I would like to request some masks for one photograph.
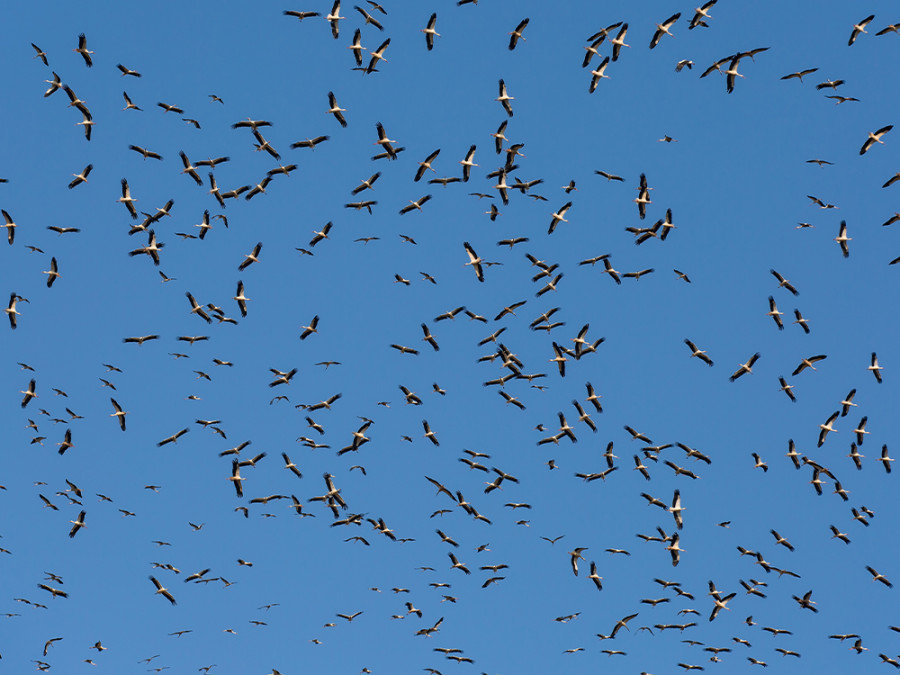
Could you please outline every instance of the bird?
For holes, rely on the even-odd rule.
[[[877,382],[880,384],[883,382],[881,372],[884,369],[879,365],[877,356],[875,352],[872,351],[870,365],[866,368],[872,372]]]
[[[837,431],[832,426],[834,422],[840,414],[840,411],[835,411],[826,421],[825,423],[819,425],[820,431],[817,444],[817,447],[821,447],[824,443],[829,432],[833,432]]]
[[[479,282],[484,282],[484,277],[482,264],[485,262],[477,255],[472,247],[468,242],[464,242],[464,248],[469,258],[469,262],[464,265],[468,266],[472,266],[473,269]]]
[[[137,211],[134,204],[137,200],[132,198],[130,193],[130,189],[126,179],[124,177],[121,181],[122,193],[122,197],[117,200],[119,202],[124,203],[132,218],[133,219],[137,219]]]
[[[176,605],[177,603],[175,599],[169,591],[168,589],[164,588],[160,582],[152,575],[149,578],[156,588],[155,594],[160,594],[168,600],[172,605]]]
[[[78,516],[76,520],[68,521],[74,524],[69,533],[69,538],[74,538],[77,533],[81,528],[86,527],[85,521],[86,511],[82,510]]]
[[[779,284],[779,288],[784,288],[790,292],[795,296],[799,295],[799,293],[793,285],[779,273],[775,269],[770,269],[770,273],[778,280]]]
[[[414,179],[414,182],[418,182],[422,177],[427,169],[435,172],[431,165],[432,162],[437,158],[441,151],[439,148],[426,157],[424,161],[419,163],[419,167],[416,172]]]
[[[168,437],[157,443],[157,446],[160,447],[169,443],[177,443],[178,438],[189,432],[189,428],[185,428]]]
[[[730,376],[729,380],[733,382],[740,377],[748,373],[752,373],[752,368],[756,362],[760,357],[760,353],[756,352],[746,363],[740,365],[740,367]]]
[[[847,222],[842,220],[840,225],[839,234],[834,240],[839,244],[844,258],[849,258],[849,251],[848,242],[853,239],[847,236]]]
[[[574,575],[578,577],[578,560],[584,560],[584,558],[581,554],[586,550],[588,550],[587,547],[578,547],[568,553],[570,557],[570,562]]]
[[[522,33],[529,23],[530,19],[529,18],[525,18],[518,23],[516,27],[512,32],[508,33],[510,36],[508,47],[508,51],[513,51],[516,47],[520,39],[524,41],[525,39],[522,35]]]
[[[122,431],[124,432],[126,429],[125,417],[128,413],[122,409],[119,403],[114,399],[110,397],[110,401],[113,406],[115,412],[110,415],[117,418],[119,424]]]
[[[650,49],[655,48],[658,44],[663,35],[671,35],[670,29],[677,21],[680,17],[682,13],[678,12],[670,17],[660,24],[656,24],[657,29],[651,39],[650,44]]]
[[[238,271],[243,271],[253,263],[260,262],[258,257],[261,251],[262,246],[262,242],[258,242],[254,247],[250,254],[245,255],[244,259],[238,267]]]
[[[412,211],[417,210],[421,211],[423,205],[432,199],[432,195],[428,194],[415,201],[410,201],[410,203],[399,211],[400,215],[403,215]]]
[[[860,34],[861,33],[867,33],[864,28],[874,19],[874,15],[870,15],[853,26],[848,42],[848,46],[852,46]]]
[[[513,117],[513,111],[510,102],[515,98],[510,96],[509,97],[504,80],[500,78],[499,83],[499,95],[495,100],[501,103],[503,108],[509,117]]]
[[[8,241],[9,245],[13,245],[14,241],[16,228],[16,224],[12,218],[6,210],[0,209],[0,213],[2,213],[5,222],[3,226],[7,229]]]
[[[383,61],[387,64],[387,60],[383,56],[383,54],[391,42],[390,38],[388,38],[375,50],[370,52],[370,60],[368,65],[365,70],[366,73],[377,72],[375,67],[378,61]]]
[[[332,223],[330,220],[323,228],[321,231],[314,231],[314,237],[310,241],[308,245],[312,247],[323,240],[328,238],[328,234],[332,227]]]
[[[89,175],[93,168],[93,164],[89,164],[78,174],[71,174],[75,177],[68,185],[68,189],[72,189],[82,183],[86,183],[88,175]]]
[[[883,575],[879,573],[874,569],[870,566],[865,566],[866,570],[872,575],[873,581],[878,581],[880,582],[889,588],[893,588],[893,584]]]
[[[819,70],[819,68],[813,68],[807,69],[789,74],[780,78],[782,80],[787,80],[795,78],[802,82],[803,77]]]
[[[891,463],[895,460],[890,457],[887,445],[883,445],[882,448],[880,460],[882,463],[886,473],[890,474],[892,469],[891,468]]]
[[[690,339],[685,339],[684,342],[692,351],[691,358],[696,357],[705,363],[710,367],[714,365],[712,360],[707,354],[706,350],[700,350]]]
[[[347,122],[342,113],[347,111],[346,109],[340,108],[337,103],[335,95],[331,90],[328,93],[329,108],[326,112],[326,114],[332,114],[342,127],[346,128],[348,126]]]
[[[789,397],[792,402],[796,402],[797,399],[792,390],[794,387],[793,385],[789,385],[782,375],[779,378],[779,382],[781,386],[779,391],[784,391],[787,396]]]
[[[552,219],[548,230],[548,234],[552,234],[560,222],[568,222],[565,218],[566,212],[573,206],[571,201],[565,204],[556,212],[551,215]]]
[[[304,11],[286,10],[282,13],[287,16],[291,16],[296,18],[300,21],[303,21],[303,19],[317,16],[321,15],[317,12],[309,11]],[[219,100],[218,97],[212,97],[216,100]]]
[[[330,136],[326,135],[322,135],[314,138],[309,138],[293,143],[290,147],[294,149],[299,148],[309,148],[314,150],[316,146],[330,139]]]
[[[32,58],[40,58],[44,65],[47,66],[49,65],[46,53],[39,47],[35,44],[31,42],[31,45],[36,52],[35,56]]]
[[[73,50],[81,55],[85,62],[86,66],[90,68],[93,64],[91,56],[94,52],[87,49],[86,35],[83,33],[79,35],[77,48]]]
[[[806,358],[803,358],[800,363],[797,367],[792,373],[793,377],[797,375],[805,369],[810,367],[813,371],[817,369],[812,365],[815,363],[823,360],[828,357],[825,355],[817,355]]]
[[[300,340],[304,340],[314,333],[318,332],[317,328],[319,321],[319,315],[315,315],[308,326],[300,326],[303,330],[300,336]]]
[[[610,38],[610,41],[613,46],[612,59],[613,62],[617,61],[620,53],[621,47],[631,47],[624,42],[624,41],[628,28],[628,23],[623,23],[617,34],[614,38]]]
[[[364,17],[365,21],[365,25],[372,25],[376,28],[383,31],[384,30],[382,25],[364,9],[358,6],[354,6],[354,9],[358,12]]]
[[[426,40],[426,46],[428,51],[432,50],[434,46],[434,37],[440,37],[440,34],[436,32],[435,28],[437,16],[437,13],[432,13],[425,28],[420,30],[425,34]]]
[[[874,132],[870,132],[866,140],[861,147],[858,154],[863,155],[876,143],[884,144],[881,138],[893,129],[893,125],[887,125]]]

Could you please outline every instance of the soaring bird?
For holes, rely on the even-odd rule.
[[[474,250],[468,242],[464,242],[464,248],[469,258],[470,262],[466,263],[466,266],[472,266],[477,278],[480,282],[484,282],[484,278],[482,264],[484,261],[476,254]]]
[[[530,19],[526,18],[519,22],[519,23],[513,31],[509,33],[510,37],[508,48],[511,51],[515,49],[520,39],[524,41],[525,39],[522,35],[522,33],[529,23]]]
[[[585,560],[581,553],[589,548],[586,547],[578,547],[569,552],[571,565],[574,575],[578,577],[578,560]]]
[[[839,244],[844,258],[849,258],[849,251],[848,242],[853,239],[847,236],[847,226],[846,221],[841,221],[839,231],[839,235],[834,240]]]
[[[892,130],[893,125],[888,125],[881,128],[874,132],[870,132],[866,140],[860,149],[859,154],[863,155],[876,143],[884,144],[884,142],[880,139],[886,134]]]
[[[656,24],[657,29],[652,37],[650,44],[650,49],[655,48],[658,44],[663,35],[671,35],[670,29],[680,17],[682,13],[678,12],[670,17],[660,24]]]
[[[152,574],[149,578],[156,588],[156,594],[160,594],[164,597],[173,605],[177,604],[175,599],[169,591],[165,588],[162,585]]]
[[[85,521],[86,511],[82,510],[78,516],[76,520],[68,521],[74,524],[69,533],[69,538],[74,538],[77,533],[81,528],[86,526]]]
[[[347,111],[344,109],[339,107],[337,103],[336,98],[333,92],[329,91],[328,94],[329,106],[329,110],[326,111],[326,114],[332,114],[342,127],[347,128],[347,123],[342,113]]]
[[[494,100],[499,101],[509,117],[513,117],[513,111],[509,101],[514,100],[514,97],[509,96],[507,90],[504,80],[500,78],[499,83],[499,96]]]
[[[111,403],[113,406],[115,412],[110,415],[117,418],[119,424],[122,431],[126,431],[126,426],[125,417],[128,413],[122,409],[119,403],[114,399],[110,398]]]
[[[870,15],[861,21],[853,26],[848,42],[848,46],[851,46],[857,39],[860,33],[867,33],[865,27],[874,19],[874,15]]]
[[[760,357],[760,353],[756,352],[746,363],[740,365],[740,367],[730,376],[729,380],[733,382],[740,377],[747,373],[752,373],[752,367]]]
[[[86,37],[83,33],[79,35],[77,48],[72,51],[81,54],[88,68],[93,66],[91,55],[95,53],[87,49],[86,41]]]
[[[421,29],[421,32],[425,33],[427,50],[430,51],[434,48],[434,37],[440,37],[440,34],[436,32],[435,28],[437,15],[436,13],[432,13],[425,29]]]

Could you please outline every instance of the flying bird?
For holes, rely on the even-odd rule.
[[[870,132],[866,140],[860,148],[859,154],[863,155],[876,143],[884,144],[881,138],[893,129],[893,125],[887,125],[874,132]]]
[[[175,599],[169,591],[165,588],[162,585],[152,574],[149,578],[156,588],[156,594],[160,594],[164,597],[173,605],[177,604]]]
[[[430,51],[434,48],[434,37],[440,37],[440,34],[436,32],[435,28],[437,15],[436,13],[432,13],[425,29],[421,29],[421,32],[425,33],[427,50]]]
[[[530,19],[526,18],[519,22],[519,23],[513,31],[509,33],[510,37],[508,46],[508,50],[511,51],[515,49],[520,39],[524,41],[525,39],[522,35],[522,33],[529,23]]]
[[[848,42],[848,46],[851,46],[862,32],[867,34],[865,27],[875,18],[874,15],[870,15],[861,21],[853,26]]]
[[[670,17],[660,24],[656,24],[657,29],[652,37],[650,44],[650,49],[655,48],[658,44],[663,35],[671,35],[670,29],[677,21],[680,17],[682,13],[678,12]]]
[[[86,37],[83,33],[79,35],[78,42],[78,47],[72,51],[79,53],[83,58],[87,67],[92,67],[93,64],[91,56],[94,52],[87,49]]]
[[[730,376],[729,380],[733,382],[740,377],[748,373],[752,373],[752,368],[761,355],[757,352],[745,363],[740,365],[740,367]]]

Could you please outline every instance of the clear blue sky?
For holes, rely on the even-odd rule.
[[[731,673],[756,672],[764,661],[770,673],[892,672],[878,654],[900,659],[896,590],[874,580],[867,566],[899,584],[895,477],[880,462],[882,444],[891,447],[898,397],[896,296],[900,224],[882,227],[900,207],[900,182],[881,188],[900,168],[900,129],[860,154],[868,135],[895,122],[900,99],[892,76],[900,34],[878,32],[900,18],[893,3],[717,2],[706,27],[690,29],[693,5],[664,2],[383,2],[386,15],[360,0],[384,32],[344,1],[336,40],[325,19],[332,2],[250,6],[229,0],[215,3],[5,3],[0,58],[5,65],[0,204],[16,224],[13,244],[0,243],[0,291],[16,295],[17,329],[1,326],[4,448],[0,570],[0,672],[131,673],[167,667],[174,673],[334,673],[490,673],[679,672],[678,663]],[[184,172],[179,151],[192,161],[228,156],[213,170],[220,192],[258,184],[278,165],[297,165],[290,175],[275,174],[262,194],[216,202],[203,166],[201,188]],[[591,94],[592,73],[613,50],[608,38],[585,69],[586,38],[617,21],[629,23],[621,53]],[[541,181],[500,199],[494,134],[506,122],[504,149],[522,143],[505,183]],[[146,254],[147,231],[128,232],[171,199],[170,216],[145,225],[163,245],[158,268]],[[350,44],[360,28],[364,61],[389,38],[375,73],[356,71]],[[43,96],[55,73],[90,113],[91,141],[64,90]],[[822,471],[823,495],[815,494],[813,464],[797,470],[786,455],[790,441]],[[855,403],[818,448],[819,430],[852,389]],[[628,228],[652,228],[671,209],[674,228],[639,245]],[[337,517],[362,523],[335,527],[324,473],[345,503]],[[463,176],[460,162],[475,145],[471,180],[441,186],[430,179]],[[655,270],[617,285],[602,262],[578,264],[601,254],[618,273]],[[192,315],[187,293],[237,323]],[[671,505],[680,490],[684,528],[641,493]],[[379,122],[399,156],[376,161]],[[606,340],[576,361],[574,339],[588,323],[586,341]],[[561,411],[578,439],[537,444],[559,432]],[[865,417],[860,471],[847,456]],[[603,472],[610,442],[616,470],[590,483],[574,475]],[[425,478],[434,478],[490,522],[479,520]],[[677,567],[661,541],[658,526],[683,549]],[[720,70],[738,69],[733,93],[709,64],[724,59]],[[140,216],[133,221],[120,199],[125,178]],[[655,23],[682,14],[651,51]],[[713,622],[709,581],[728,602]],[[232,463],[266,456],[240,468],[243,498],[233,488]],[[204,211],[227,217],[198,239]],[[486,319],[436,320],[458,306]],[[328,112],[330,91],[345,111],[346,129]],[[649,189],[645,220],[637,215],[642,173]],[[568,350],[564,378],[557,370],[553,343]],[[686,337],[715,362],[711,368],[690,354]],[[511,117],[497,100],[501,78],[511,98]],[[529,328],[554,307],[551,332]],[[485,262],[480,283],[463,243]],[[248,300],[245,318],[233,298],[239,281]],[[290,145],[325,134],[330,138],[311,150]],[[247,119],[272,122],[257,131],[231,126]],[[632,613],[637,615],[613,639],[599,640]],[[753,372],[728,378],[757,351]],[[422,31],[437,13],[433,51]],[[75,51],[84,32],[93,68]],[[580,422],[574,399],[589,413],[597,431]],[[530,18],[513,52],[508,33]],[[768,314],[770,295],[782,315],[783,331]],[[548,235],[553,214],[570,202],[563,221]],[[587,382],[601,398],[602,413],[587,401]],[[835,240],[846,220],[849,258]],[[850,47],[853,25],[876,15]],[[362,422],[366,442],[345,454]],[[816,614],[795,602],[811,589]],[[869,368],[874,351],[883,370],[880,385]],[[501,343],[522,365],[503,367]],[[828,356],[795,376],[802,358]],[[297,374],[277,387],[270,369]],[[418,163],[441,151],[417,183]],[[151,575],[173,595],[176,606],[157,593]],[[127,413],[122,433],[109,398]],[[237,269],[260,242],[259,262]],[[796,296],[780,286],[772,268],[797,288]],[[328,410],[303,408],[340,394]],[[283,9],[319,12],[300,22]],[[701,452],[711,463],[687,456],[677,443]],[[66,187],[90,163],[87,183]],[[422,405],[407,404],[401,386],[418,395]],[[372,190],[351,191],[378,171]],[[37,398],[20,407],[32,378]],[[370,213],[344,204],[375,200]],[[140,346],[122,339],[159,334]],[[419,211],[398,212],[428,194]],[[423,322],[441,349],[423,341]],[[594,561],[602,591],[587,577]],[[253,147],[268,142],[281,160]],[[577,578],[569,562],[582,547]],[[60,276],[47,287],[53,257]],[[303,478],[284,468],[286,452]],[[83,510],[85,527],[67,536]],[[328,239],[309,244],[328,222]],[[144,159],[131,144],[162,156]],[[157,444],[184,428],[178,443]],[[73,446],[57,453],[68,429]],[[535,295],[561,273],[556,289]],[[315,316],[317,332],[299,339]],[[497,241],[528,237],[510,249]],[[249,440],[239,455],[219,455]],[[653,441],[633,440],[625,425]],[[634,469],[641,457],[651,481]]]

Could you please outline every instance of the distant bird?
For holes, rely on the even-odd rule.
[[[881,138],[893,129],[893,125],[888,125],[881,128],[874,132],[870,132],[866,140],[860,149],[859,154],[863,155],[876,143],[884,144]]]
[[[871,352],[871,362],[867,369],[872,372],[878,383],[881,384],[882,380],[881,370],[884,370],[880,365],[879,367],[877,356],[875,352]]]
[[[522,33],[529,23],[530,19],[526,18],[519,22],[519,23],[513,31],[509,33],[510,37],[508,46],[508,50],[511,51],[515,49],[520,39],[524,41],[525,39],[522,35]]]
[[[164,597],[173,605],[177,604],[175,599],[169,591],[165,588],[162,585],[152,574],[149,578],[156,588],[156,594],[160,594]]]
[[[571,565],[574,575],[578,577],[578,560],[584,560],[584,557],[581,555],[583,551],[588,550],[587,547],[579,547],[569,552]]]
[[[874,19],[874,15],[870,15],[858,23],[854,25],[848,41],[848,46],[851,46],[856,40],[860,33],[867,33],[864,28]]]
[[[242,263],[238,267],[239,271],[243,271],[253,263],[260,262],[258,257],[261,251],[262,246],[262,242],[258,242],[250,254],[245,255]]]
[[[506,87],[504,80],[500,78],[499,83],[499,96],[494,100],[499,101],[509,117],[513,117],[513,111],[509,101],[514,100],[514,97],[509,96]]]
[[[342,113],[347,111],[344,109],[339,107],[337,103],[336,98],[333,92],[328,91],[329,109],[325,113],[334,115],[335,118],[345,129],[348,125]]]
[[[321,15],[317,12],[309,11],[304,11],[286,10],[282,13],[287,16],[291,16],[296,18],[300,21],[306,18],[314,17]],[[217,99],[219,97],[213,97]]]
[[[121,429],[123,432],[127,430],[126,429],[125,417],[128,413],[122,409],[119,403],[114,399],[110,397],[110,401],[113,406],[115,412],[110,415],[117,418]]]
[[[805,358],[803,358],[800,363],[792,373],[792,376],[796,376],[806,368],[816,369],[812,364],[823,360],[828,357],[825,355],[818,355]]]
[[[782,80],[787,80],[795,78],[802,82],[802,78],[805,76],[818,71],[818,68],[812,68],[789,74],[780,78]]]
[[[840,414],[840,411],[835,411],[826,421],[825,423],[819,425],[820,431],[817,444],[817,447],[821,447],[824,443],[829,432],[833,432],[837,431],[832,426],[834,422]]]
[[[435,28],[437,15],[436,13],[432,13],[425,29],[421,29],[421,32],[425,33],[427,50],[430,51],[434,48],[434,37],[440,37],[440,34],[436,32]]]
[[[853,239],[847,236],[847,226],[846,221],[841,221],[838,237],[834,239],[840,246],[844,258],[849,258],[849,251],[848,242]]]
[[[31,42],[31,45],[36,52],[35,56],[32,58],[40,58],[44,65],[49,65],[46,53],[39,47],[35,44]]]
[[[93,164],[89,164],[78,174],[72,174],[75,178],[68,184],[68,188],[71,189],[83,183],[87,182],[87,177],[93,169]]]
[[[383,61],[387,64],[387,60],[383,57],[383,53],[385,52],[391,41],[389,37],[375,50],[370,52],[370,60],[368,65],[365,70],[366,73],[377,72],[375,67],[378,61]]]
[[[121,71],[122,76],[133,76],[138,78],[142,77],[141,73],[127,68],[121,64],[117,64],[117,68]]]
[[[706,20],[712,18],[707,12],[715,5],[718,0],[710,0],[698,8],[694,10],[695,13],[690,22],[689,29],[693,29],[699,26],[708,27]]]
[[[707,355],[706,351],[698,349],[694,343],[688,339],[685,339],[684,342],[689,348],[692,352],[691,357],[696,357],[707,364],[709,366],[713,366],[713,362]]]
[[[757,352],[745,363],[740,365],[737,371],[732,374],[729,379],[732,382],[747,373],[752,373],[752,368],[761,355]]]
[[[663,35],[671,35],[670,29],[680,17],[682,13],[678,12],[670,17],[660,24],[656,24],[657,29],[651,39],[650,44],[650,49],[655,48],[658,44]]]
[[[566,212],[573,206],[571,201],[565,204],[556,212],[551,215],[552,219],[548,230],[548,234],[552,234],[560,222],[568,222],[565,218]]]
[[[624,42],[624,41],[628,28],[628,23],[623,23],[618,33],[614,38],[610,38],[610,42],[613,46],[612,57],[613,62],[617,61],[620,53],[621,47],[631,47]]]
[[[423,205],[432,199],[432,195],[428,194],[415,201],[410,201],[409,205],[406,206],[399,210],[400,215],[403,215],[412,211],[417,210],[421,211]]]
[[[73,525],[69,533],[69,538],[74,538],[77,533],[81,528],[86,526],[85,521],[86,511],[82,510],[78,516],[76,520],[70,521]]]
[[[87,49],[86,37],[83,33],[79,35],[77,48],[72,50],[82,55],[87,67],[92,67],[93,64],[91,56],[94,52]]]
[[[8,245],[13,245],[14,242],[16,229],[17,225],[9,214],[5,209],[0,209],[5,222],[3,226],[7,229],[8,241]]]
[[[358,6],[354,6],[354,9],[358,12],[364,17],[365,21],[365,25],[372,25],[379,30],[384,31],[383,26],[370,14],[364,9]]]
[[[319,321],[319,315],[315,315],[308,326],[300,326],[303,330],[300,336],[300,340],[304,340],[311,335],[318,332],[317,328]]]
[[[8,317],[10,322],[11,329],[17,329],[17,316],[22,314],[16,310],[17,301],[19,297],[14,291],[10,297],[9,305],[4,310]]]
[[[893,588],[893,584],[883,575],[879,573],[874,569],[870,566],[865,566],[866,570],[872,575],[874,581],[878,581],[880,582],[889,588]]]

